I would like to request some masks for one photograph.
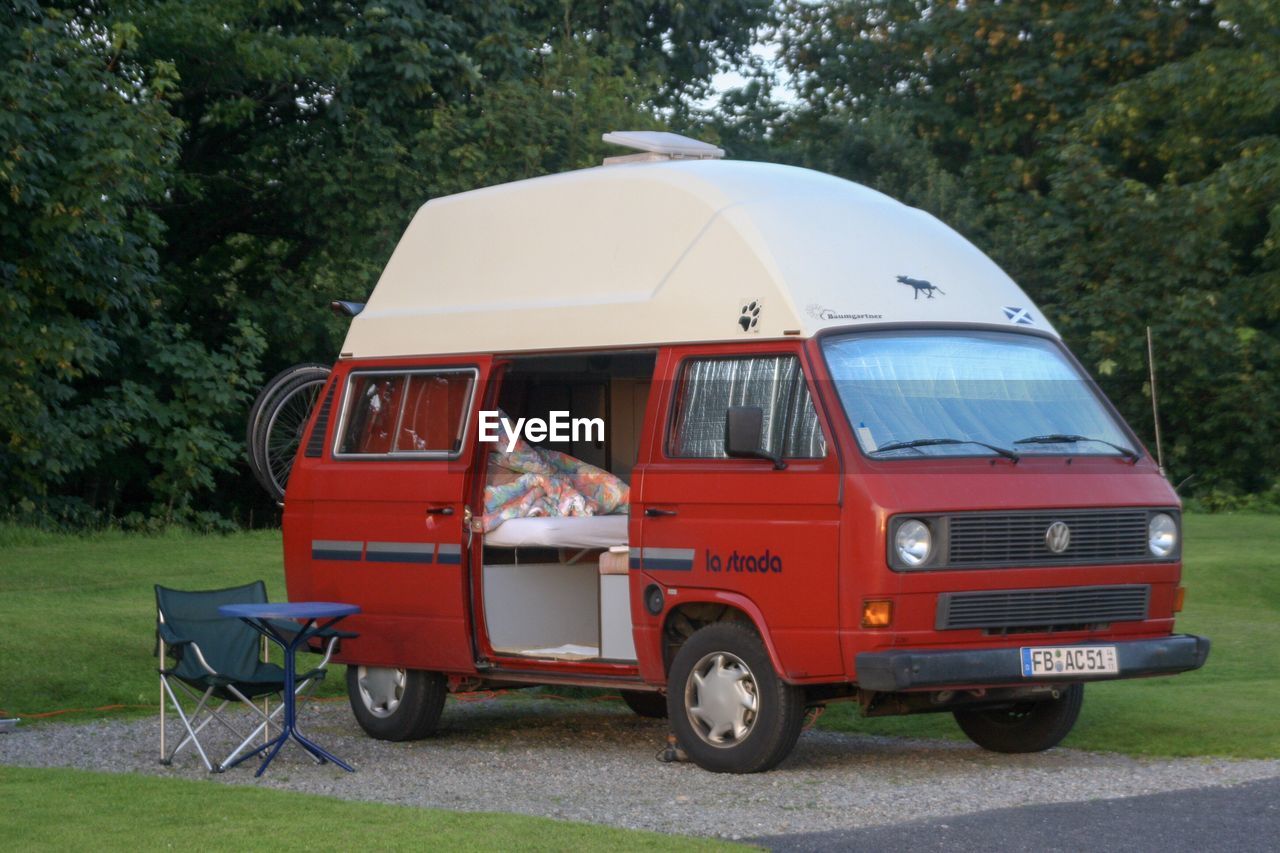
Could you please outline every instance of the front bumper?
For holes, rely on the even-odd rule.
[[[976,685],[981,686],[1033,683],[1022,675],[1021,646],[993,649],[865,652],[856,655],[857,685],[866,690],[885,691]],[[1208,657],[1210,642],[1207,638],[1191,635],[1174,635],[1161,639],[1128,641],[1057,644],[1063,646],[1116,646],[1119,671],[1117,675],[1097,675],[1066,679],[1070,681],[1110,680],[1155,675],[1168,675],[1201,668]],[[1028,643],[1038,648],[1052,648],[1054,644]],[[1058,679],[1040,679],[1042,683]]]

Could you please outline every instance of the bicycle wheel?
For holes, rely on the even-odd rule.
[[[248,455],[250,466],[257,480],[275,501],[283,500],[289,474],[307,423],[330,372],[328,367],[316,363],[293,366],[279,374],[263,388],[251,409],[247,427]]]

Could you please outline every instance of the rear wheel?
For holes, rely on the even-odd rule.
[[[283,500],[290,472],[307,423],[330,372],[327,366],[316,364],[300,364],[283,371],[266,384],[251,407],[247,425],[248,459],[255,478],[275,501]]]
[[[1084,686],[1076,683],[1064,689],[1058,698],[1017,704],[999,710],[959,710],[954,712],[954,716],[961,729],[976,744],[988,750],[1004,753],[1028,753],[1046,750],[1060,743],[1072,729],[1081,711]]]
[[[643,691],[621,691],[621,696],[626,705],[637,715],[646,718],[660,719],[668,716],[667,698],[660,693]]]
[[[373,667],[349,665],[347,669],[347,685],[349,702],[360,727],[372,737],[383,740],[400,741],[421,739],[433,733],[437,727],[448,691],[446,679],[439,673],[399,668]]]
[[[749,627],[735,623],[722,622],[704,626],[689,638],[676,655],[671,668],[668,695],[668,714],[681,746],[697,765],[715,772],[752,773],[772,769],[789,754],[798,739],[804,719],[804,695],[802,690],[779,679],[758,635]]]

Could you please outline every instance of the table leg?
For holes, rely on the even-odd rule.
[[[277,737],[240,757],[222,769],[227,769],[269,750],[254,775],[260,777],[286,743],[291,738],[322,763],[331,762],[349,772],[354,772],[354,768],[307,738],[296,727],[296,651],[306,640],[308,634],[316,624],[312,619],[288,642],[267,624],[261,624],[261,629],[283,648],[284,687],[282,731]]]
[[[294,678],[293,656],[289,646],[279,634],[263,621],[246,619],[247,622],[284,649],[285,677],[283,720],[280,734],[237,758],[220,769],[225,771],[266,752],[266,756],[255,773],[255,778],[260,777],[288,740],[294,711],[292,682]],[[269,732],[269,724],[265,730]]]
[[[264,621],[255,620],[250,623],[284,649],[284,669],[285,673],[282,721],[280,734],[228,764],[223,769],[229,769],[251,758],[267,753],[254,775],[260,777],[288,740],[294,725],[296,710],[294,699],[294,683],[296,679],[294,660],[295,645],[287,642]],[[309,621],[298,635],[300,638],[314,623]]]
[[[285,712],[289,735],[322,763],[331,762],[349,772],[354,772],[354,768],[316,744],[300,732],[296,725],[296,697],[293,691],[296,678],[295,661],[295,654],[298,647],[303,642],[306,632],[315,623],[309,623],[307,629],[297,635],[287,649],[285,667],[285,678],[289,689],[285,701],[289,703]]]

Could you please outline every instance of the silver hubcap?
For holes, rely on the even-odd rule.
[[[739,744],[749,736],[757,719],[759,704],[759,690],[756,680],[749,667],[738,656],[725,652],[714,652],[703,657],[691,671],[685,690],[685,709],[694,730],[706,743],[718,747],[730,747]]]
[[[359,666],[357,673],[357,680],[360,696],[365,707],[374,717],[385,718],[394,714],[402,701],[407,680],[405,669]]]

